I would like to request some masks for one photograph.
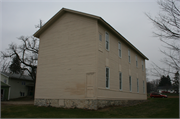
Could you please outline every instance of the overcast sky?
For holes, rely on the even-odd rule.
[[[18,44],[20,43],[17,38],[21,36],[30,36],[34,34],[38,29],[34,26],[38,24],[40,19],[45,23],[60,10],[64,7],[66,8],[83,12],[99,16],[101,17],[113,27],[130,42],[146,56],[149,58],[149,61],[146,61],[146,68],[151,68],[151,62],[154,62],[162,67],[160,60],[164,57],[158,50],[163,49],[162,44],[157,38],[153,36],[152,32],[157,29],[155,29],[151,21],[146,17],[145,13],[149,13],[153,16],[157,16],[160,11],[159,7],[156,0],[1,0],[0,6],[1,10],[1,18],[0,16],[2,22],[0,23],[1,29],[0,33],[1,38],[0,45],[0,50],[4,50],[8,48],[8,44],[13,42]]]

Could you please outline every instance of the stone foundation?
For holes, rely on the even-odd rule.
[[[35,98],[34,105],[41,106],[50,106],[55,107],[72,108],[89,109],[97,110],[97,109],[106,107],[111,106],[130,106],[135,105],[142,102],[144,102],[147,100],[108,100],[92,99],[63,99],[65,100],[57,99],[36,99]]]

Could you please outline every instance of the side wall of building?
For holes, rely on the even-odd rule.
[[[28,94],[28,89],[27,85],[32,84],[33,84],[33,81],[24,80],[18,79],[9,79],[9,85],[11,86],[10,89],[10,99],[17,98],[25,96],[29,95]],[[22,94],[20,93],[24,93],[24,95]]]
[[[114,100],[118,99],[123,100],[138,100],[147,99],[146,92],[146,79],[145,68],[142,71],[142,60],[143,62],[144,68],[145,66],[145,59],[136,52],[121,39],[117,37],[109,30],[102,25],[98,23],[98,33],[102,35],[102,40],[101,42],[98,38],[98,43],[99,47],[97,52],[98,54],[98,69],[97,78],[98,82],[97,83],[98,87],[97,98],[100,99],[110,99]],[[109,80],[110,85],[109,88],[106,88],[106,71],[105,69],[107,66],[110,70],[110,82]],[[110,41],[110,51],[106,50],[105,45],[105,33],[108,32]],[[122,43],[121,44],[122,57],[120,58],[118,53],[118,42]],[[119,80],[119,72],[123,73],[122,74],[122,90],[119,89],[120,85]],[[129,90],[129,76],[131,76],[132,82],[132,91]],[[128,48],[130,51],[131,61],[129,64],[128,55]],[[139,92],[137,92],[137,79],[138,77],[139,87]],[[136,67],[136,60],[135,56],[137,55],[138,63],[138,67]],[[143,89],[143,80],[144,82],[144,92]]]
[[[54,99],[59,101],[57,105],[61,105],[61,102],[65,99],[78,99],[95,98],[96,78],[96,65],[97,61],[96,52],[97,26],[97,20],[89,18],[79,15],[71,13],[65,13],[44,32],[40,37],[40,43],[38,61],[37,76],[35,94],[35,98],[37,101],[41,99]]]

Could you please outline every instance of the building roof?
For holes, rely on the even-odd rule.
[[[148,60],[150,60],[142,53],[134,46],[125,38],[117,31],[110,25],[104,20],[101,17],[85,13],[81,12],[68,9],[64,8],[63,8],[57,13],[48,21],[35,33],[34,34],[33,36],[39,38],[42,33],[47,29],[58,19],[65,13],[67,12],[76,14],[84,16],[98,20],[98,22],[102,23],[104,25],[114,33],[126,43],[131,47],[145,59]]]
[[[34,80],[29,76],[27,75],[24,75],[12,73],[1,72],[1,74],[7,77],[13,79],[11,78],[15,79],[19,79],[32,81]]]

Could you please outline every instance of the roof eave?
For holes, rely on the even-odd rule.
[[[142,53],[133,45],[127,40],[125,39],[127,38],[125,38],[118,32],[110,25],[103,19],[101,18],[97,20],[101,21],[100,22],[104,24],[110,29],[117,35],[121,38],[129,45],[134,49],[140,54],[141,54],[141,55],[144,59],[149,60],[146,56]]]
[[[91,17],[89,18],[99,19],[100,17],[93,15],[85,13],[84,13],[77,11],[71,10],[69,9],[63,8],[55,14],[50,20],[47,20],[49,21],[45,23],[37,32],[33,34],[33,36],[39,38],[42,33],[53,23],[61,16],[66,12],[68,12],[78,14],[84,16]]]
[[[98,16],[93,15],[81,12],[68,9],[64,8],[63,8],[55,14],[50,20],[47,21],[49,22],[45,22],[47,23],[43,25],[37,32],[33,34],[33,36],[39,38],[42,33],[54,22],[61,16],[66,12],[74,13],[77,14],[92,18],[96,19],[102,23],[110,29],[117,35],[125,41],[123,42],[125,42],[129,45],[141,55],[144,59],[149,60],[146,56],[142,53],[125,38],[110,25],[104,20],[100,17]]]

